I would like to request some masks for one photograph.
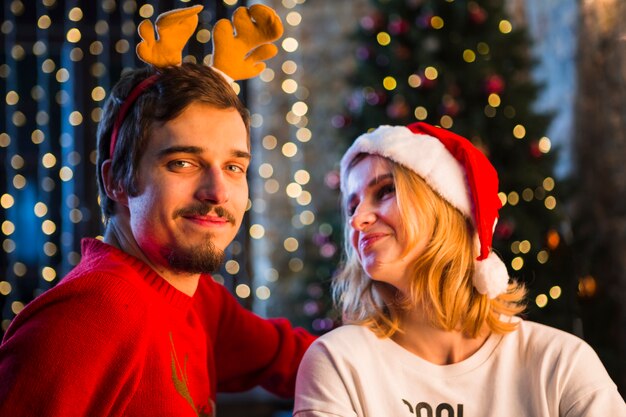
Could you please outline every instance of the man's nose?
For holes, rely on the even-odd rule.
[[[200,200],[206,201],[216,205],[225,204],[229,199],[229,190],[227,184],[226,179],[222,170],[216,167],[210,167],[205,170],[200,186],[197,192],[197,195]]]

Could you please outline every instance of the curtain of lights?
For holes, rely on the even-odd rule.
[[[72,0],[6,0],[3,7],[0,26],[3,46],[0,74],[4,110],[0,125],[0,218],[2,247],[0,251],[0,308],[2,312],[2,331],[6,329],[11,320],[29,301],[58,282],[80,259],[80,241],[83,237],[100,235],[101,229],[95,174],[96,130],[104,101],[123,70],[142,66],[134,52],[138,38],[136,27],[141,19],[152,18],[166,10],[198,4],[204,5],[197,31],[189,43],[185,61],[209,62],[211,49],[210,31],[216,19],[229,16],[235,7],[246,4],[238,0],[168,1],[105,0],[96,2]],[[230,267],[237,263],[247,233],[242,233],[230,250]],[[237,268],[237,281],[247,281],[246,272]]]

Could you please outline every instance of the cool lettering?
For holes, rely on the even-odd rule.
[[[420,417],[463,417],[463,404],[456,404],[456,412],[453,405],[447,403],[443,403],[433,406],[426,402],[419,402],[413,407],[411,403],[403,399],[403,403],[407,406],[410,413]]]

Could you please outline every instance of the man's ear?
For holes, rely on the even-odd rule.
[[[128,196],[125,189],[120,183],[113,180],[111,170],[112,162],[111,158],[103,162],[101,168],[101,174],[105,191],[108,197],[114,201],[124,206],[128,207]]]

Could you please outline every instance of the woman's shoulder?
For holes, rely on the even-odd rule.
[[[313,344],[311,348],[315,350],[321,350],[328,353],[335,354],[339,354],[342,356],[349,356],[357,352],[362,353],[371,347],[377,344],[379,339],[370,329],[365,326],[346,324],[334,329],[318,338]]]

